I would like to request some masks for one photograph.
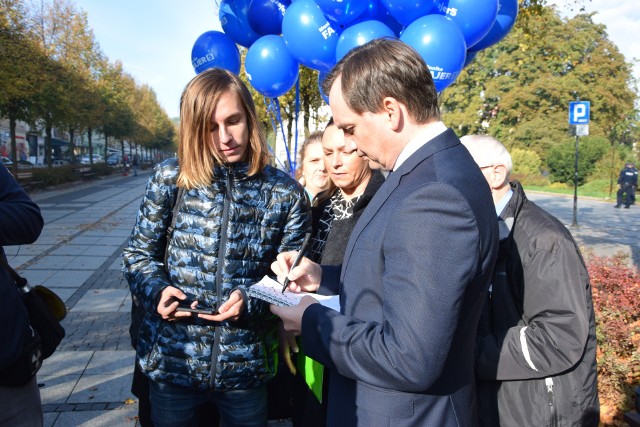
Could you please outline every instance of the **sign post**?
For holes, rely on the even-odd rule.
[[[574,194],[573,215],[572,226],[577,226],[577,198],[578,176],[579,139],[579,136],[587,136],[589,132],[588,128],[590,117],[590,101],[579,101],[579,97],[576,102],[569,102],[569,125],[575,126],[575,152],[574,175]]]

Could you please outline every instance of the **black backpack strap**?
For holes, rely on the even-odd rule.
[[[14,281],[16,285],[20,290],[29,285],[26,278],[21,277],[8,263],[8,262],[4,256],[0,256],[0,265],[10,274]]]

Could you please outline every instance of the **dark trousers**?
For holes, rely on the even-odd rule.
[[[623,202],[623,198],[625,206],[631,205],[635,198],[635,186],[631,185],[622,184],[620,188],[617,193],[617,205],[620,206]]]
[[[145,427],[153,427],[154,425],[151,419],[151,405],[149,396],[150,390],[150,384],[149,380],[140,369],[137,363],[135,363],[131,392],[138,398],[138,418],[140,426]],[[220,422],[219,413],[214,403],[208,402],[199,407],[197,411],[197,427],[214,426],[218,426]]]

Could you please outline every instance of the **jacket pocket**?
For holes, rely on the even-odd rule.
[[[414,416],[414,396],[411,394],[403,393],[374,387],[358,382],[356,394],[356,404],[358,407],[358,412],[364,411],[377,416],[378,422],[370,425],[380,425],[380,420],[386,417],[391,419],[396,418],[410,418]],[[367,425],[366,423],[361,425]]]

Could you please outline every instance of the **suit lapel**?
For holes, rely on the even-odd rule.
[[[459,143],[459,139],[451,129],[447,130],[431,140],[420,148],[413,154],[395,171],[389,175],[365,209],[355,226],[349,239],[345,253],[341,274],[341,283],[344,276],[345,268],[348,264],[356,241],[361,233],[391,194],[395,191],[399,184],[402,176],[409,174],[418,164],[438,152],[451,147]]]

